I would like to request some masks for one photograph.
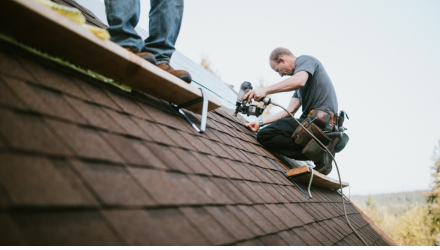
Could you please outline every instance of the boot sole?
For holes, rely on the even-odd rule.
[[[178,78],[186,82],[187,83],[191,83],[192,79],[191,75],[189,74],[185,74],[183,75],[177,76]]]

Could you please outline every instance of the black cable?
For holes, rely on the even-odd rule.
[[[315,139],[329,154],[334,162],[337,170],[339,181],[343,206],[343,210],[345,215],[346,221],[353,231],[362,242],[367,246],[369,246],[368,245],[365,240],[361,237],[351,224],[348,217],[346,210],[345,203],[342,186],[342,183],[338,166],[336,161],[334,157],[331,152],[327,149],[328,148],[322,144],[316,137],[301,124],[288,110],[276,103],[272,102],[272,105],[277,106],[281,108],[287,112],[301,127]]]

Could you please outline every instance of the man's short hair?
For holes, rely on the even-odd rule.
[[[291,51],[285,48],[280,47],[273,50],[270,55],[270,60],[273,61],[278,61],[279,57],[287,55],[293,55]]]

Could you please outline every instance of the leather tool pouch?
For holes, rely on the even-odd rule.
[[[307,129],[310,132],[321,142],[325,145],[329,145],[328,144],[331,140],[331,139],[327,137],[317,125],[312,123]],[[305,147],[310,140],[312,140],[312,136],[303,129],[302,129],[298,132],[299,134],[296,139],[295,142],[296,143],[304,147]]]
[[[305,132],[303,128],[300,126],[298,126],[295,130],[291,137],[295,139],[300,135],[298,134],[303,134],[301,133]],[[311,121],[310,117],[307,117],[302,123],[302,125],[306,128],[308,128]]]
[[[316,108],[310,112],[308,117],[312,120],[314,120],[314,123],[319,126],[322,130],[326,132],[330,132],[333,130],[335,123],[335,116],[333,112],[324,109],[318,108]]]
[[[309,142],[304,148],[302,151],[303,154],[309,159],[313,161],[317,161],[321,158],[322,158],[325,152],[326,152],[316,141],[312,139]]]

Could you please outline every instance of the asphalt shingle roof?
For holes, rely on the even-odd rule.
[[[137,91],[127,93],[88,77],[45,61],[4,42],[0,42],[0,222],[0,245],[282,245],[363,245],[346,223],[343,213],[341,197],[335,190],[313,187],[314,199],[309,199],[268,161],[267,157],[286,170],[286,166],[257,142],[254,135],[243,127],[244,118],[232,116],[233,111],[223,107],[208,113],[207,130],[205,134],[198,134],[169,103]],[[352,224],[370,245],[394,245],[393,241],[378,228],[353,203],[347,202],[347,212]],[[197,125],[201,122],[199,115],[186,111]]]

